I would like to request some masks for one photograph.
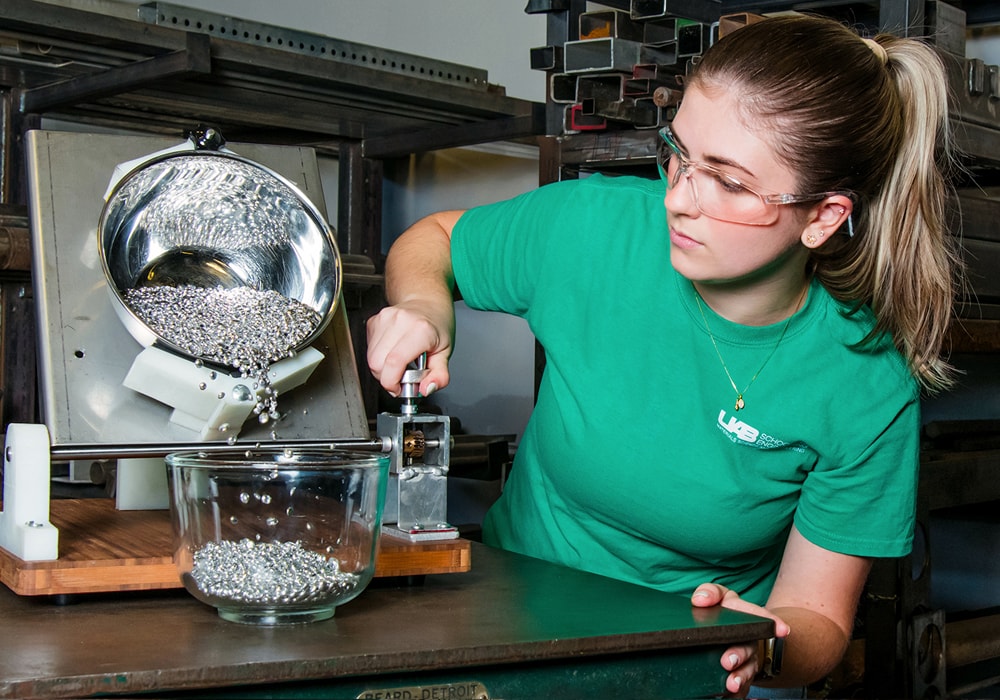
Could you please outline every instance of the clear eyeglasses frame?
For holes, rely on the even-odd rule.
[[[658,131],[657,165],[660,175],[671,189],[675,188],[683,175],[687,178],[697,210],[708,217],[725,222],[753,226],[769,226],[779,219],[779,206],[816,202],[833,195],[853,196],[851,192],[837,191],[803,195],[789,194],[767,194],[756,191],[731,174],[712,165],[692,160],[684,155],[668,125]]]

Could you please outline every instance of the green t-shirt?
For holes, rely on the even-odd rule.
[[[486,543],[593,572],[683,594],[708,581],[722,582],[758,604],[767,599],[791,524],[813,543],[835,552],[872,557],[900,556],[910,552],[918,462],[919,388],[889,340],[858,349],[875,321],[867,307],[851,313],[814,281],[804,305],[787,326],[745,327],[703,309],[729,371],[741,390],[774,348],[774,353],[745,394],[746,408],[734,411],[735,395],[698,309],[692,285],[671,268],[662,183],[638,178],[599,176],[553,184],[510,200],[466,211],[453,231],[452,258],[458,287],[469,306],[524,316],[547,356],[535,409],[521,439],[509,480],[483,523]]]

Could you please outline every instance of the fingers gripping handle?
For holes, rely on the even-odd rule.
[[[428,372],[427,365],[427,355],[425,351],[404,371],[401,381],[401,391],[400,396],[402,400],[401,413],[405,415],[414,415],[417,411],[417,401],[420,396],[419,387],[421,382]]]

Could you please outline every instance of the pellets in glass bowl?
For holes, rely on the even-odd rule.
[[[338,560],[304,549],[299,542],[267,543],[245,539],[238,541],[208,542],[193,554],[194,565],[190,575],[200,591],[209,596],[231,602],[252,605],[285,605],[318,602],[341,597],[351,592],[359,585],[360,576],[340,571]]]

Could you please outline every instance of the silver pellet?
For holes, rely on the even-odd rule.
[[[319,602],[351,593],[360,583],[358,575],[340,571],[338,561],[304,549],[300,542],[268,543],[244,539],[237,542],[230,541],[210,542],[194,553],[194,565],[190,575],[200,591],[209,596],[235,603],[262,605],[297,604]]]

